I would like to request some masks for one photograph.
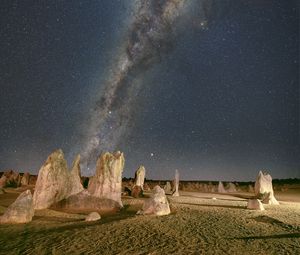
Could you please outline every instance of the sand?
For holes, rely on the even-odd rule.
[[[248,194],[238,194],[228,195],[191,192],[181,192],[181,197],[174,197],[168,196],[171,206],[172,213],[167,216],[143,216],[134,214],[141,208],[143,200],[126,197],[122,198],[125,208],[121,212],[111,215],[101,215],[102,219],[97,222],[84,222],[85,215],[47,210],[37,211],[31,223],[16,225],[0,225],[0,254],[154,254],[300,254],[300,203],[288,200],[280,201],[281,205],[277,206],[265,206],[266,211],[252,211],[246,209],[247,201],[244,197]],[[7,206],[18,196],[18,192],[8,190],[6,194],[0,195],[0,213],[2,214]]]

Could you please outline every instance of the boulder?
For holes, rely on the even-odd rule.
[[[219,182],[218,187],[218,193],[226,193],[226,191],[222,182]]]
[[[29,185],[29,181],[30,175],[27,171],[26,173],[24,173],[21,179],[21,184],[22,186],[26,186]]]
[[[179,172],[176,168],[175,174],[174,183],[175,190],[172,196],[179,196],[179,190],[178,192],[179,188]]]
[[[60,201],[51,206],[52,209],[56,209],[65,210],[76,213],[79,212],[92,212],[96,211],[101,213],[114,212],[118,211],[121,208],[119,203],[113,200],[105,198],[101,198],[93,196],[86,190],[83,190],[83,191],[77,194],[72,195],[67,198]]]
[[[91,195],[96,197],[109,199],[115,201],[122,207],[121,195],[122,185],[122,174],[125,162],[123,153],[119,152],[112,154],[108,152],[101,154],[97,161],[96,166],[96,172],[94,176],[90,178],[88,186],[88,190]]]
[[[67,165],[63,152],[59,149],[54,152],[48,157],[46,161],[41,168],[39,172],[37,180],[33,197],[35,209],[44,209],[48,208],[55,203],[64,199],[83,190],[83,187],[80,180],[80,165],[79,167],[80,156],[77,156],[73,163],[73,167],[71,172],[69,172]]]
[[[167,181],[165,186],[164,187],[165,194],[172,194],[172,189],[171,185],[169,181]]]
[[[101,215],[100,217],[99,213],[95,212],[91,212],[85,219],[85,221],[97,221],[101,219]]]
[[[260,200],[256,199],[249,199],[247,205],[247,209],[256,210],[265,210]]]
[[[13,204],[11,204],[0,218],[0,223],[26,223],[31,221],[34,215],[33,198],[31,193],[30,190],[27,190],[22,193],[21,193]]]
[[[278,205],[279,203],[274,196],[274,193],[272,183],[272,178],[269,173],[264,173],[261,171],[260,171],[256,179],[255,186],[254,191],[255,189],[255,194],[258,199],[262,200],[263,203],[267,204]]]
[[[157,185],[157,186],[154,187],[152,196],[144,202],[142,209],[143,210],[138,211],[137,214],[144,214],[142,215],[149,214],[153,214],[159,216],[166,215],[170,214],[170,209],[168,201],[166,196],[164,190]]]

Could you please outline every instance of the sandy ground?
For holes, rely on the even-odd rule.
[[[37,211],[32,222],[28,224],[10,225],[0,225],[0,254],[151,254],[300,254],[300,203],[291,199],[300,197],[299,194],[280,194],[284,201],[278,206],[265,206],[266,211],[255,211],[247,210],[245,197],[250,194],[242,194],[226,195],[191,192],[182,192],[180,197],[168,197],[172,211],[171,215],[161,217],[136,215],[136,211],[141,208],[144,199],[123,198],[124,210],[116,214],[110,215],[103,215],[101,221],[88,223],[83,221],[85,215],[64,213],[51,210],[45,210]],[[18,195],[16,191],[8,190],[6,194],[0,195],[0,214],[4,212],[5,208],[15,200]]]

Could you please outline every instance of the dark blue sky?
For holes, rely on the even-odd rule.
[[[126,163],[124,176],[132,176],[138,165],[144,164],[149,178],[171,179],[175,169],[179,169],[183,179],[238,180],[253,180],[260,169],[267,169],[274,178],[300,177],[299,104],[299,4],[295,1],[206,1],[212,3],[207,20],[207,26],[202,27],[201,9],[194,8],[184,15],[184,22],[174,25],[171,50],[138,77],[141,87],[132,95],[135,105],[131,114],[130,124],[117,147],[125,153]],[[0,170],[11,168],[36,173],[48,154],[56,148],[62,148],[70,162],[76,153],[82,153],[86,129],[90,124],[90,111],[101,94],[127,40],[133,16],[133,1],[45,1],[41,3],[34,1],[6,1],[0,2],[0,89]]]

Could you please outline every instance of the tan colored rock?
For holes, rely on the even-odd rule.
[[[101,215],[100,217],[99,213],[95,212],[91,212],[85,219],[85,221],[97,221],[101,219]]]
[[[247,209],[256,210],[265,210],[260,200],[256,199],[249,199],[247,205]]]
[[[58,202],[51,206],[52,209],[60,209],[67,210],[70,212],[76,213],[85,212],[92,212],[96,211],[102,213],[107,213],[119,211],[121,207],[119,203],[111,199],[103,198],[96,197],[91,195],[87,190],[83,190],[83,191],[77,194],[72,195]]]
[[[29,181],[30,175],[27,171],[26,173],[24,173],[21,179],[21,184],[22,186],[26,186],[29,185]]]
[[[255,194],[258,198],[262,200],[263,203],[267,204],[278,205],[279,203],[274,196],[274,193],[272,183],[272,178],[270,174],[264,173],[261,171],[260,171],[256,179],[255,186]]]
[[[219,182],[218,187],[218,193],[226,193],[226,191],[222,182]]]
[[[122,183],[122,174],[125,162],[123,153],[119,152],[112,154],[108,152],[101,154],[97,161],[96,168],[96,172],[94,176],[90,178],[88,188],[88,190],[92,196],[102,198],[106,198],[115,201],[122,207],[121,195]]]
[[[164,187],[165,194],[172,194],[172,189],[171,185],[169,181],[167,181],[165,186]]]
[[[146,171],[144,166],[140,166],[135,173],[135,181],[134,186],[140,186],[143,190],[145,175]]]
[[[80,155],[77,155],[73,163],[72,170],[71,169],[69,181],[70,182],[69,187],[68,196],[79,193],[80,192],[84,190],[83,186],[81,182],[81,178],[80,159]]]
[[[74,162],[72,171],[70,173],[68,170],[67,163],[65,159],[62,150],[59,149],[54,152],[48,157],[46,161],[41,168],[39,172],[37,180],[33,197],[35,209],[44,209],[48,208],[55,203],[83,190],[80,180],[80,172],[79,162],[80,158],[78,155]]]
[[[33,199],[30,190],[25,191],[19,195],[15,202],[9,206],[5,212],[0,218],[0,223],[26,223],[31,221],[33,216],[34,216]]]
[[[135,173],[135,181],[133,187],[131,191],[131,196],[136,198],[139,197],[143,197],[144,180],[145,178],[145,170],[144,166],[140,166],[136,172]]]
[[[235,184],[234,184],[230,182],[229,184],[228,182],[227,192],[237,192]]]
[[[2,175],[1,179],[0,177],[0,187],[1,189],[6,187],[6,185],[7,177],[5,175]]]
[[[153,214],[159,216],[166,215],[170,214],[171,211],[170,210],[169,204],[165,194],[164,190],[157,185],[157,186],[154,187],[152,196],[144,202],[142,209],[143,210],[138,211],[137,214],[144,214],[142,215]]]
[[[175,190],[172,196],[179,196],[179,172],[176,168],[175,172],[174,185]]]

